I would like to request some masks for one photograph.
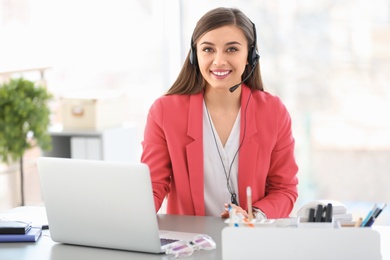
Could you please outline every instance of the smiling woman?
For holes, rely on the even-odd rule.
[[[165,197],[168,197],[167,214],[202,215],[227,217],[227,207],[234,207],[236,212],[248,217],[246,191],[249,186],[252,191],[253,211],[257,218],[276,218],[287,217],[292,210],[297,197],[297,166],[294,155],[294,139],[292,134],[290,116],[280,99],[263,90],[258,61],[255,26],[247,16],[237,9],[220,7],[209,11],[198,21],[193,33],[190,49],[178,78],[165,95],[157,99],[150,108],[144,133],[142,161],[149,166],[152,179],[156,209],[158,211]],[[234,91],[229,90],[238,83],[238,87]]]

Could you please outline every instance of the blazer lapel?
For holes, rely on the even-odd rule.
[[[256,105],[255,101],[251,95],[251,89],[243,84],[242,90],[241,103],[241,113],[240,136],[240,141],[244,137],[243,143],[240,149],[239,154],[238,184],[239,194],[239,205],[247,205],[246,194],[246,187],[251,185],[251,181],[254,180],[255,173],[256,167],[256,160],[253,158],[257,158],[259,144],[254,142],[251,137],[258,132],[255,121],[256,119],[255,115],[256,109]]]
[[[193,138],[193,142],[192,142],[186,146],[188,165],[189,178],[191,187],[191,193],[194,205],[193,205],[196,215],[205,215],[204,202],[204,179],[203,156],[203,97],[202,93],[199,94],[191,95],[190,100],[188,115],[188,136]]]

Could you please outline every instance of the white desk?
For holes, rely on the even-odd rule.
[[[44,260],[48,259],[53,260],[84,259],[124,260],[135,259],[169,259],[169,257],[163,254],[159,255],[113,250],[59,244],[52,241],[48,230],[45,230],[41,238],[35,243],[0,243],[0,260],[22,260],[39,259]],[[184,216],[159,214],[158,217],[160,228],[180,231],[184,231],[196,233],[205,233],[210,235],[215,241],[217,245],[217,249],[210,251],[196,251],[192,257],[185,259],[222,259],[221,236],[222,229],[227,226],[222,218],[214,217]],[[390,226],[373,226],[373,229],[378,230],[381,236],[381,252],[384,260],[390,259]],[[34,216],[33,220],[39,222],[45,221],[45,216],[38,217]],[[20,208],[9,211],[16,216],[21,213]],[[38,210],[34,214],[42,214],[43,211]],[[261,250],[261,244],[258,249]],[[12,217],[9,213],[7,216]]]
[[[153,259],[172,259],[164,254],[153,254],[104,249],[88,247],[59,244],[51,240],[49,230],[44,230],[40,239],[34,243],[0,243],[0,260],[29,260],[33,259],[46,260],[65,260],[92,259],[97,260],[102,259],[106,260]],[[221,231],[226,225],[223,219],[216,217],[206,217],[184,216],[158,214],[158,220],[160,228],[169,230],[184,231],[195,233],[199,232],[209,234],[214,239],[217,244],[217,249],[210,251],[198,251],[194,253],[193,257],[185,259],[221,259]],[[40,215],[33,218],[36,223],[41,223],[47,220],[43,210],[31,208],[35,214]],[[17,208],[6,213],[7,218],[15,217],[19,217],[27,212],[22,208]]]

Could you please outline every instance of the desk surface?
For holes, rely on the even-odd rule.
[[[0,260],[12,260],[16,259],[21,260],[34,259],[49,260],[88,259],[108,259],[112,260],[145,259],[170,259],[169,256],[162,254],[158,255],[152,254],[123,251],[69,245],[59,244],[51,240],[49,231],[45,230],[39,240],[34,243],[0,243]],[[185,216],[159,214],[158,219],[159,225],[161,229],[192,232],[209,234],[215,241],[217,245],[217,249],[210,251],[196,251],[193,256],[186,259],[222,259],[221,236],[222,229],[227,226],[222,218],[214,217],[207,217]],[[389,245],[390,239],[390,226],[373,226],[373,229],[379,230],[381,237],[381,248],[383,260],[390,259],[390,249]]]
[[[1,260],[12,260],[16,259],[21,260],[34,259],[49,260],[67,259],[93,259],[97,260],[102,259],[118,260],[141,259],[170,259],[167,255],[162,254],[158,255],[152,254],[123,251],[77,246],[59,244],[51,240],[49,231],[45,230],[39,240],[34,243],[0,243]],[[192,259],[222,259],[221,244],[221,231],[226,225],[223,219],[216,217],[201,217],[189,216],[167,215],[158,215],[158,221],[161,229],[192,232],[195,233],[204,233],[210,235],[215,241],[217,245],[217,249],[210,251],[196,251]]]

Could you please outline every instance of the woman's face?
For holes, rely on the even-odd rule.
[[[241,77],[247,64],[248,48],[248,42],[242,30],[233,25],[228,25],[212,30],[204,34],[197,42],[197,55],[199,68],[202,75],[206,81],[208,87],[227,90],[231,87],[241,82]]]

